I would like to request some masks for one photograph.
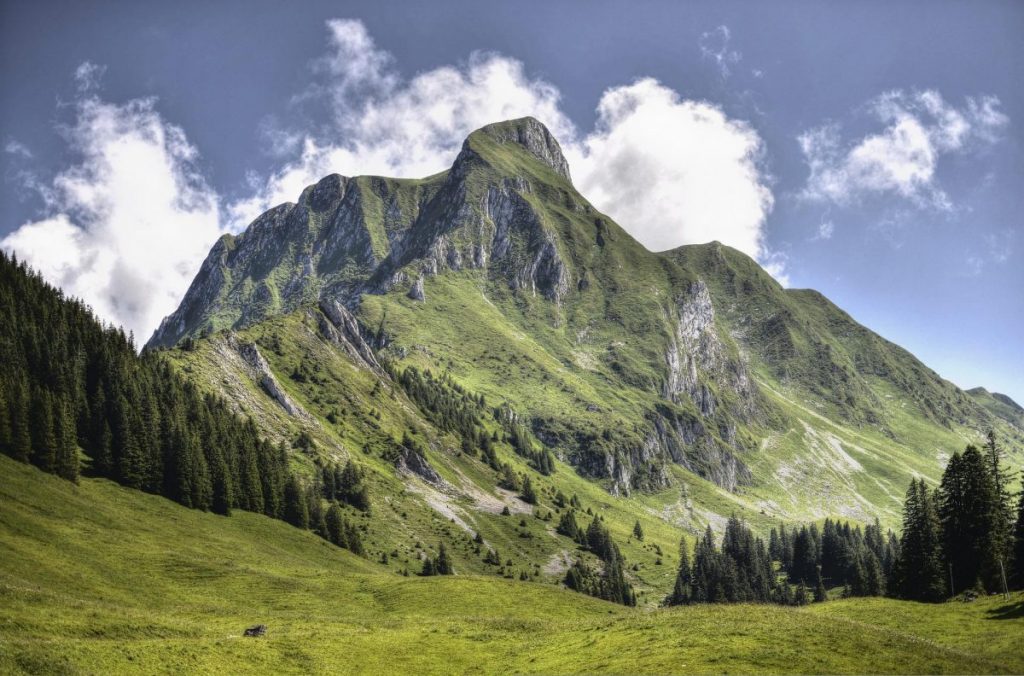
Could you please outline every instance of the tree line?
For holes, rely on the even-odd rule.
[[[188,507],[229,515],[234,508],[252,511],[308,528],[308,513],[319,508],[321,495],[290,472],[286,447],[261,438],[253,421],[234,415],[224,400],[203,392],[176,374],[168,362],[157,352],[136,353],[133,336],[118,328],[101,324],[82,301],[66,297],[16,258],[0,251],[0,383],[0,452],[73,482],[81,474],[111,479],[125,486],[161,495]],[[345,547],[353,538],[327,538]],[[330,535],[329,526],[317,532]]]
[[[903,516],[903,531],[900,543],[901,554],[896,569],[895,594],[903,598],[934,602],[968,591],[995,593],[1011,588],[1024,588],[1024,489],[1020,493],[1015,510],[1010,489],[1012,478],[1003,464],[1003,452],[991,432],[983,448],[968,445],[963,452],[954,453],[948,462],[938,488],[930,489],[923,479],[913,481],[907,491]]]
[[[728,521],[720,549],[709,526],[696,544],[692,562],[685,538],[680,547],[680,563],[674,588],[664,602],[668,605],[699,603],[748,602],[795,604],[826,600],[828,588],[841,588],[844,596],[889,596],[912,600],[937,602],[963,592],[991,593],[1024,588],[1024,489],[1015,503],[1009,488],[1013,479],[1003,462],[1003,452],[991,432],[983,449],[970,445],[950,458],[938,487],[931,490],[922,478],[910,482],[903,510],[903,531],[898,538],[891,530],[884,533],[878,522],[863,527],[826,519],[821,529],[816,523],[786,530],[785,524],[771,530],[767,547],[735,516]],[[558,531],[570,537],[579,536],[564,516]]]

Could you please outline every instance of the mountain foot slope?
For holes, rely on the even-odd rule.
[[[837,601],[800,610],[770,606],[710,606],[651,611],[624,608],[546,585],[474,576],[404,578],[278,521],[240,511],[229,518],[187,509],[167,500],[91,478],[77,486],[0,455],[0,671],[12,674],[50,672],[151,673],[171,668],[197,673],[364,673],[373,672],[462,673],[669,673],[857,672],[862,673],[1019,673],[1024,667],[1016,642],[1024,623],[1019,595],[1009,603],[995,597],[936,606],[880,599]],[[268,625],[264,638],[243,638],[243,629],[258,623]]]

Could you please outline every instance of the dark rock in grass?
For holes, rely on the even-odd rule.
[[[266,625],[260,624],[248,628],[245,630],[244,635],[246,637],[260,637],[265,636],[267,629]]]

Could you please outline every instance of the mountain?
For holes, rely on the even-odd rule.
[[[490,125],[470,134],[450,170],[421,180],[329,176],[304,190],[297,203],[280,205],[259,217],[238,237],[226,236],[213,248],[178,310],[162,322],[148,346],[167,347],[205,336],[221,353],[237,335],[271,320],[296,314],[317,325],[323,342],[340,344],[364,366],[378,359],[446,373],[455,381],[515,410],[538,440],[586,477],[601,481],[613,494],[664,490],[678,483],[672,467],[683,467],[769,514],[797,518],[840,515],[891,520],[911,475],[937,476],[944,457],[994,427],[1018,459],[1024,440],[1020,426],[999,418],[902,349],[866,329],[816,291],[784,289],[749,257],[718,242],[651,253],[576,191],[557,141],[539,121],[527,118]],[[210,364],[208,386],[219,391],[226,360]]]
[[[966,391],[968,395],[993,415],[1002,419],[1020,428],[1024,427],[1024,408],[1007,395],[989,391],[982,387],[977,387]]]
[[[835,601],[803,609],[744,604],[657,610],[675,588],[682,554],[716,565],[731,601],[795,603],[807,571],[821,572],[821,593],[835,597],[873,562],[876,583],[894,573],[893,539],[883,529],[899,525],[903,493],[913,477],[935,483],[948,456],[993,429],[1012,466],[1021,466],[1022,429],[962,392],[813,292],[783,289],[750,258],[718,243],[650,253],[576,191],[556,140],[536,121],[526,119],[488,126],[470,136],[450,171],[420,181],[329,177],[215,246],[180,307],[138,356],[130,340],[10,258],[0,262],[0,455],[0,507],[1,671],[146,671],[187,662],[206,672],[244,663],[263,670],[337,670],[337,665],[461,670],[606,671],[771,670],[826,664],[836,671],[1010,671],[1016,610],[991,599],[944,610],[885,599]],[[836,535],[833,556],[811,554],[814,529],[799,524],[829,516],[853,522],[822,528]],[[235,640],[246,625],[270,624],[267,641]],[[836,554],[852,542],[866,568]],[[985,634],[983,658],[963,656]],[[759,650],[789,642],[801,653]],[[951,631],[967,618],[974,633]]]

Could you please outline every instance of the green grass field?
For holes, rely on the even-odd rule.
[[[567,591],[552,584],[514,582],[489,576],[403,577],[279,522],[242,512],[228,518],[188,510],[163,499],[87,478],[77,487],[0,456],[0,673],[248,672],[344,673],[598,673],[1019,673],[1024,671],[1024,595],[934,606],[878,599],[837,601],[797,610],[764,606],[717,606],[660,610],[623,608]],[[241,638],[244,628],[258,622],[269,626],[266,638]]]

